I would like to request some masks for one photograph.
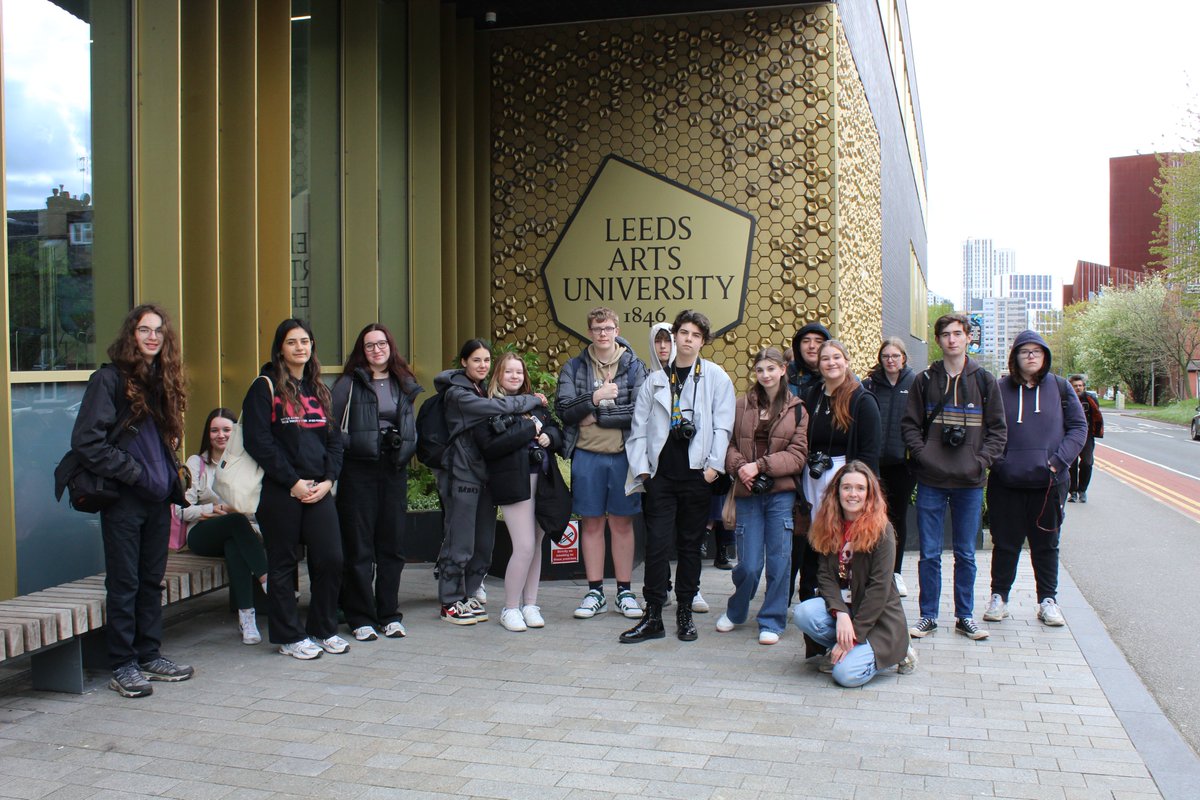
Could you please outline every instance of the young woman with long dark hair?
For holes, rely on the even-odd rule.
[[[413,400],[422,390],[386,326],[373,322],[362,329],[332,393],[334,420],[342,420],[344,456],[337,499],[345,566],[339,604],[357,641],[376,640],[379,632],[390,639],[406,636],[398,603],[398,590],[405,561],[404,540],[407,506],[407,466],[416,449],[416,430]]]
[[[337,512],[330,491],[341,470],[343,440],[331,416],[331,395],[321,378],[314,337],[308,324],[297,319],[285,319],[276,329],[271,348],[271,358],[251,385],[243,403],[243,428],[245,449],[265,472],[256,518],[263,534],[268,563],[268,610],[271,642],[280,645],[280,653],[304,660],[317,658],[324,652],[335,654],[347,652],[350,645],[337,634],[337,604],[343,560]],[[306,547],[311,599],[305,626],[300,621],[296,596],[296,569],[300,544]]]
[[[451,439],[445,457],[438,487],[446,500],[444,538],[438,561],[440,613],[442,619],[456,625],[469,625],[487,621],[487,611],[475,596],[490,566],[495,537],[496,507],[488,486],[485,462],[472,435],[462,435],[496,415],[528,413],[547,403],[543,394],[526,394],[489,398],[486,388],[492,357],[488,343],[478,338],[465,341],[459,353],[460,368],[444,371],[434,378],[437,391],[444,394],[444,412]]]
[[[152,694],[148,680],[179,681],[192,677],[192,667],[174,663],[160,654],[162,626],[161,595],[168,550],[171,502],[185,502],[173,453],[182,438],[183,413],[186,407],[185,382],[178,338],[165,309],[155,304],[142,304],[131,310],[107,352],[110,362],[91,375],[71,435],[71,445],[85,467],[98,475],[118,481],[119,499],[100,513],[106,572],[106,630],[109,665],[114,672],[109,687],[128,698]]]
[[[191,485],[184,495],[191,505],[178,511],[187,527],[187,548],[196,555],[225,558],[229,576],[230,593],[238,610],[239,628],[244,644],[253,645],[261,642],[254,604],[254,591],[266,589],[267,575],[267,562],[264,548],[247,515],[238,512],[224,503],[214,490],[214,480],[237,419],[237,414],[227,408],[215,408],[206,418],[196,453],[188,458],[186,464],[191,476]]]
[[[828,651],[828,659],[820,669],[831,672],[835,682],[848,688],[866,684],[880,670],[896,664],[901,675],[913,672],[917,660],[908,635],[904,612],[892,577],[895,543],[880,485],[871,468],[862,461],[852,460],[839,469],[819,505],[808,538],[819,557],[819,596],[795,605],[792,619],[800,630]]]

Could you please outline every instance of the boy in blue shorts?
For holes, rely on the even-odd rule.
[[[624,445],[631,427],[635,400],[647,370],[620,334],[616,313],[609,308],[597,307],[588,312],[588,328],[592,343],[564,366],[557,383],[556,410],[564,425],[564,455],[570,459],[575,513],[581,517],[581,548],[589,589],[573,616],[584,620],[609,610],[603,587],[605,559],[605,517],[612,537],[612,557],[617,584],[616,608],[627,618],[640,618],[643,613],[631,588],[634,551],[633,516],[640,512],[640,496],[626,496],[624,487],[628,466]]]

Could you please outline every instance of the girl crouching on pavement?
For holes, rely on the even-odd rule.
[[[501,509],[512,543],[512,554],[507,566],[504,582],[505,604],[501,612],[501,624],[510,632],[545,626],[537,601],[541,567],[541,542],[544,534],[535,517],[535,499],[539,479],[544,477],[554,455],[562,446],[562,432],[543,405],[524,415],[499,415],[473,429],[473,435],[486,463],[487,485],[494,503]],[[501,398],[532,395],[531,384],[522,359],[517,353],[502,354],[494,368],[489,385],[489,398]]]
[[[807,418],[801,401],[786,389],[786,363],[781,352],[772,347],[760,351],[754,361],[755,382],[752,389],[736,401],[733,434],[726,456],[726,472],[735,478],[736,520],[735,539],[738,557],[732,576],[735,588],[725,613],[717,620],[716,631],[727,632],[745,621],[765,564],[766,584],[762,605],[757,617],[760,645],[776,644],[786,625],[795,489],[807,455]]]
[[[865,463],[855,460],[840,468],[821,502],[808,538],[819,559],[818,576],[819,596],[795,605],[792,617],[798,628],[822,647],[831,649],[821,671],[832,672],[834,681],[844,687],[860,687],[872,679],[879,670],[896,664],[899,674],[910,674],[918,661],[908,636],[906,620],[892,575],[895,555],[895,535],[887,519],[886,506],[877,477]]]
[[[446,503],[443,541],[437,564],[439,580],[438,589],[442,620],[458,625],[469,625],[487,621],[487,612],[475,596],[490,566],[495,534],[496,507],[488,487],[486,467],[473,436],[462,434],[498,415],[527,413],[547,404],[544,395],[525,394],[492,398],[488,396],[485,385],[491,366],[491,350],[482,339],[469,339],[459,351],[461,368],[444,371],[435,377],[435,389],[444,395],[444,414],[451,439],[446,451],[438,486]]]

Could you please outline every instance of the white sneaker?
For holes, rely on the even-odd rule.
[[[255,645],[261,642],[262,638],[256,624],[256,613],[254,608],[248,609],[239,609],[238,613],[240,630],[243,644],[248,645]]]
[[[522,614],[521,610],[514,608],[505,608],[501,610],[500,621],[503,627],[507,630],[515,632],[527,631],[527,625]]]
[[[695,613],[707,613],[710,611],[710,607],[707,601],[702,596],[698,590],[692,601],[692,611]]]
[[[1051,598],[1045,598],[1039,605],[1038,617],[1046,626],[1057,627],[1065,625],[1065,620],[1060,609],[1057,604],[1055,599]]]
[[[520,609],[527,628],[542,628],[545,624],[544,619],[540,611],[540,607],[536,605],[525,605]]]
[[[403,625],[400,621],[393,621],[386,624],[383,630],[383,635],[388,638],[404,638],[406,635],[406,631]]]
[[[315,640],[316,645],[328,653],[333,654],[342,654],[349,651],[350,647],[348,642],[336,634],[328,638]]]
[[[1007,604],[999,594],[992,594],[988,604],[982,616],[984,621],[995,622],[1001,621],[1005,618],[1010,617],[1011,613],[1008,611]]]
[[[618,592],[616,603],[617,608],[626,618],[635,619],[641,619],[643,612],[633,592],[627,590]]]
[[[760,645],[773,645],[779,642],[780,638],[780,634],[767,630],[761,630],[758,639]]]
[[[894,582],[898,595],[903,598],[908,596],[908,590],[905,582],[901,574],[897,572],[898,573],[894,573]]]
[[[473,597],[481,604],[487,604],[487,595],[485,587],[481,582],[480,588],[478,588]]]
[[[918,661],[917,655],[915,649],[910,645],[907,650],[906,656],[897,666],[897,672],[901,675],[907,675],[914,672]]]
[[[724,633],[734,630],[735,625],[724,612],[717,620],[715,625],[716,631]]]
[[[305,639],[292,643],[279,646],[279,653],[301,660],[309,660],[318,658],[323,654],[323,650],[310,639]]]
[[[375,629],[369,625],[356,627],[353,631],[354,638],[358,641],[372,641],[377,640],[378,635]]]
[[[574,617],[580,619],[592,618],[598,614],[607,612],[608,608],[607,600],[601,590],[589,590],[582,600],[577,608],[574,612]]]

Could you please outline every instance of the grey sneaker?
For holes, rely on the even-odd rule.
[[[398,620],[387,623],[383,629],[383,635],[388,638],[402,638],[406,637],[406,630],[402,623]]]
[[[643,611],[639,605],[633,592],[629,591],[622,591],[618,593],[616,602],[617,610],[621,612],[626,618],[635,619],[641,619]],[[704,608],[707,610],[707,603]]]
[[[1057,604],[1055,599],[1051,598],[1045,598],[1039,605],[1038,617],[1046,626],[1057,627],[1065,625],[1065,620],[1060,609]]]
[[[124,696],[129,698],[148,696],[154,692],[152,687],[136,664],[130,663],[114,670],[108,687]]]
[[[692,601],[692,611],[695,613],[707,613],[711,610],[709,604],[703,597],[698,590]]]
[[[997,622],[1011,616],[1005,600],[998,594],[992,594],[987,606],[982,617],[984,621]]]
[[[303,639],[296,642],[281,645],[279,648],[279,653],[285,655],[301,660],[310,660],[318,658],[325,652],[310,639]]]
[[[577,608],[574,612],[574,617],[580,619],[592,618],[598,614],[607,612],[608,608],[607,600],[601,590],[589,590],[582,600]]]
[[[355,628],[353,631],[354,638],[358,641],[364,642],[377,640],[378,634],[372,625],[366,625]]]
[[[986,629],[979,628],[972,618],[958,618],[955,627],[956,632],[966,636],[972,640],[982,640],[988,638],[990,634]]]
[[[153,681],[176,682],[188,680],[194,675],[193,667],[186,665],[177,664],[164,657],[160,656],[148,662],[139,663],[139,668],[146,679]]]
[[[315,644],[326,652],[332,654],[343,654],[349,651],[350,647],[348,642],[336,634],[326,639],[314,639]]]
[[[907,650],[906,656],[897,666],[897,674],[904,675],[912,674],[915,670],[918,660],[917,655],[914,648],[910,645]]]
[[[939,626],[935,619],[921,617],[916,624],[909,629],[910,636],[914,638],[922,638],[935,632]]]

